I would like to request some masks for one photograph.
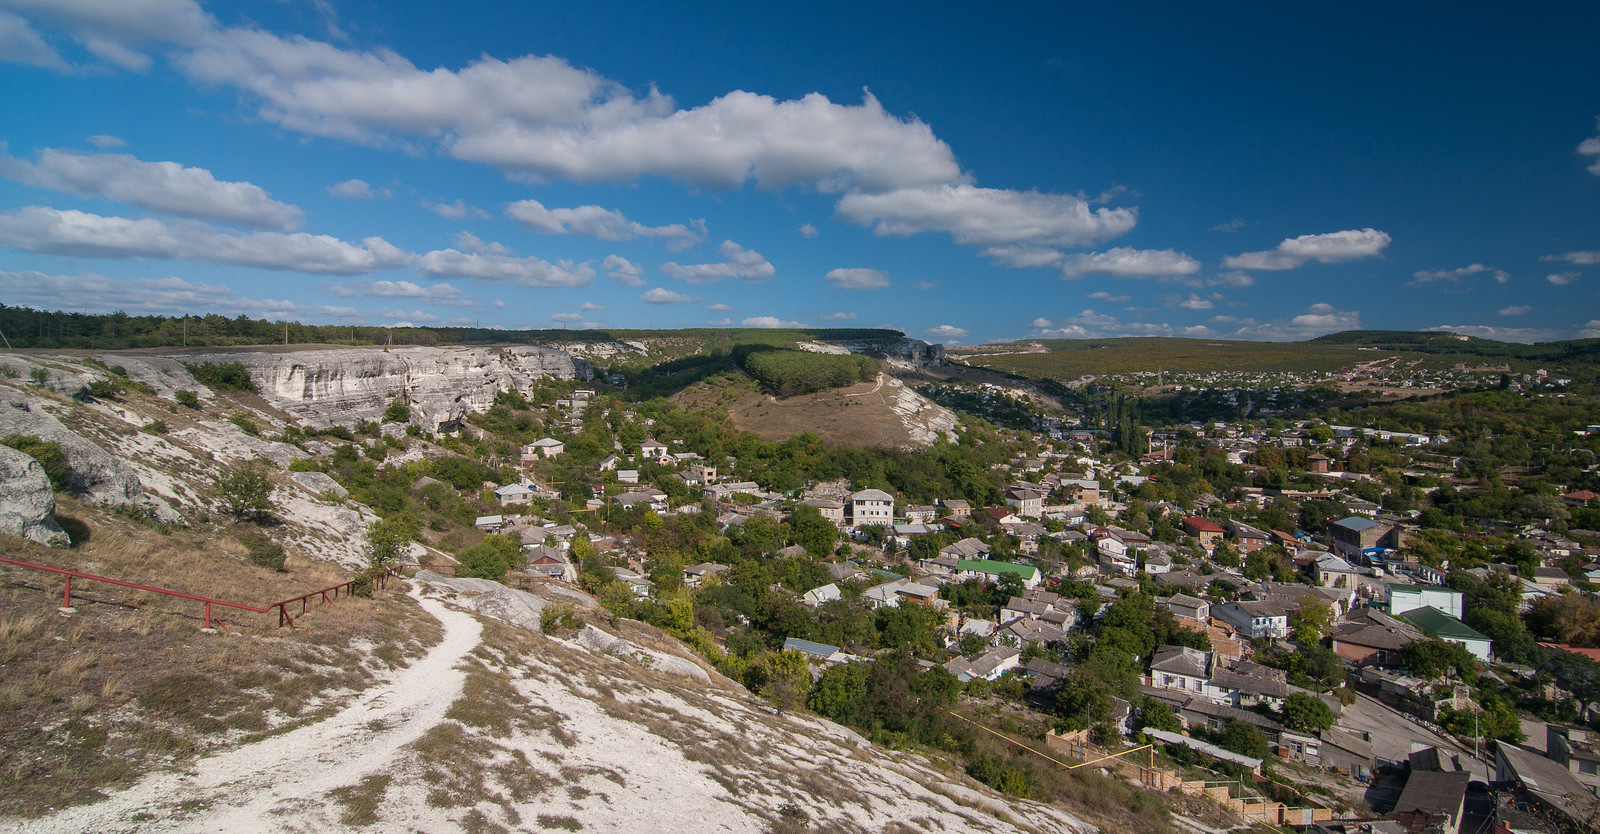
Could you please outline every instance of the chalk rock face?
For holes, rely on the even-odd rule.
[[[279,352],[253,351],[188,357],[193,361],[240,362],[248,369],[262,397],[307,425],[321,428],[336,425],[351,426],[379,419],[393,397],[401,396],[411,409],[411,422],[430,432],[455,430],[469,413],[487,411],[501,390],[528,394],[537,378],[588,379],[593,375],[589,363],[557,350],[532,345],[497,348],[416,347],[381,349],[313,349]]]
[[[54,494],[48,478],[40,464],[30,456],[8,447],[0,446],[0,531],[54,547],[62,547],[68,545],[68,537],[54,518]]]
[[[47,410],[45,401],[8,388],[0,388],[0,437],[15,435],[29,435],[58,443],[72,473],[71,491],[94,503],[117,505],[145,503],[142,485],[138,476],[130,467],[98,445],[68,428]]]

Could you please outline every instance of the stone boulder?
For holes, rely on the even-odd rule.
[[[67,535],[54,518],[55,505],[52,487],[41,465],[29,455],[8,447],[0,446],[0,531],[54,547],[66,547],[69,543]]]
[[[68,428],[46,409],[53,404],[42,398],[29,396],[22,391],[0,386],[0,436],[27,435],[58,444],[72,473],[70,492],[94,503],[118,506],[128,504],[146,505],[142,485],[138,476],[128,465],[99,446]]]

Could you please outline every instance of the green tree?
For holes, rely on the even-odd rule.
[[[458,554],[458,575],[462,576],[503,581],[512,567],[518,566],[522,562],[520,537],[515,534],[497,535],[488,535],[481,541]]]
[[[270,499],[271,483],[261,465],[253,461],[243,466],[233,469],[220,475],[215,483],[223,509],[238,520],[259,519],[266,515],[272,508]]]
[[[1183,728],[1182,722],[1166,704],[1146,695],[1140,702],[1137,723],[1137,729],[1150,728],[1171,732],[1182,732]]]
[[[1288,696],[1285,700],[1282,711],[1284,725],[1292,729],[1311,731],[1320,731],[1332,726],[1334,718],[1330,707],[1318,697],[1304,693],[1295,693]]]
[[[1320,642],[1321,638],[1332,623],[1332,608],[1309,591],[1301,600],[1299,609],[1290,613],[1288,619],[1292,639],[1303,645]]]
[[[1270,751],[1264,734],[1256,727],[1239,719],[1229,719],[1220,734],[1218,744],[1224,748],[1242,755],[1263,759],[1267,757]]]
[[[366,531],[368,542],[367,553],[370,566],[376,568],[386,568],[399,562],[404,556],[416,532],[405,517],[398,515],[376,521],[369,526]]]

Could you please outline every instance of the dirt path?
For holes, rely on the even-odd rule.
[[[444,637],[424,658],[398,673],[388,684],[374,687],[349,706],[324,721],[195,762],[191,773],[152,773],[133,786],[97,804],[69,809],[55,816],[29,821],[0,821],[0,827],[17,823],[19,832],[229,831],[283,831],[286,818],[295,818],[305,809],[331,805],[326,793],[388,769],[401,755],[401,748],[443,720],[445,712],[460,695],[465,675],[455,665],[479,643],[481,626],[474,617],[418,595],[414,586],[411,595],[444,626]],[[329,812],[337,820],[336,805]]]

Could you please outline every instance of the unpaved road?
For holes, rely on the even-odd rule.
[[[156,772],[104,801],[35,820],[0,820],[0,829],[21,832],[95,832],[99,834],[141,831],[221,832],[285,831],[285,816],[297,816],[300,809],[330,805],[327,793],[383,771],[401,758],[402,748],[442,721],[447,710],[461,694],[465,675],[456,664],[479,643],[481,625],[473,616],[420,596],[415,585],[410,593],[444,626],[443,639],[422,659],[397,673],[388,684],[375,686],[331,718],[194,762],[191,772]]]

